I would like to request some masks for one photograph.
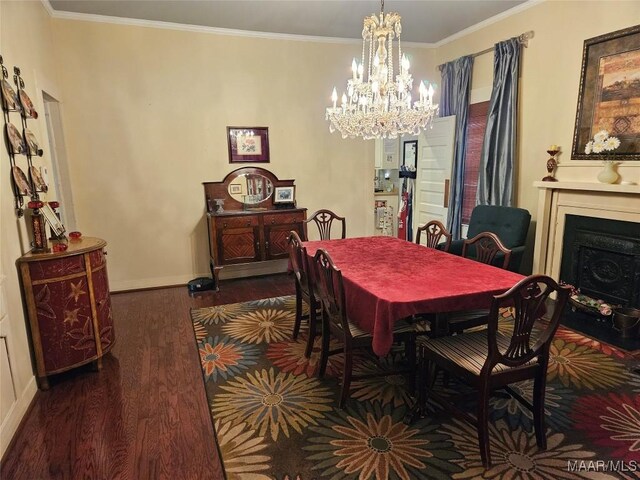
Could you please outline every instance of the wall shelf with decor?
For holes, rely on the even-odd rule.
[[[14,196],[14,203],[16,215],[20,218],[25,215],[25,198],[28,199],[26,206],[30,211],[30,221],[33,252],[40,252],[48,251],[48,242],[45,221],[51,225],[52,236],[59,239],[64,230],[55,214],[58,202],[43,202],[39,195],[48,193],[48,187],[41,170],[42,165],[38,166],[34,164],[34,158],[43,156],[43,150],[39,145],[37,138],[30,129],[28,121],[38,119],[38,113],[25,89],[25,84],[19,67],[13,66],[13,77],[14,89],[9,80],[9,73],[0,54],[1,77],[0,82],[1,99],[4,122],[5,141],[10,162],[12,188]]]

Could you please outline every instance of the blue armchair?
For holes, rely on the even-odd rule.
[[[503,244],[512,251],[508,270],[515,271],[519,270],[525,247],[526,240],[531,218],[529,211],[520,208],[499,206],[479,205],[473,209],[470,219],[467,237],[471,238],[482,232],[491,232],[497,235]],[[452,241],[448,252],[461,256],[463,240]],[[497,266],[503,262],[503,256],[497,256],[494,262]]]

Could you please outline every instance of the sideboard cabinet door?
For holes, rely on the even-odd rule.
[[[259,261],[261,256],[260,241],[260,231],[258,217],[244,215],[235,217],[230,216],[216,218],[217,244],[218,242],[219,261],[221,265]]]
[[[297,232],[303,238],[303,224],[305,217],[305,212],[295,212],[293,213],[283,213],[265,214],[264,217],[265,244],[266,260],[272,260],[288,257],[288,238],[292,230]]]

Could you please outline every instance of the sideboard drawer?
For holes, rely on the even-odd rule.
[[[72,257],[39,261],[40,262],[29,263],[29,269],[31,278],[33,281],[54,279],[84,272],[85,268],[84,258],[81,255]]]
[[[105,257],[106,253],[104,250],[100,249],[89,253],[90,262],[92,269],[99,267],[105,263],[106,259]]]
[[[254,227],[259,225],[259,220],[257,216],[248,216],[228,217],[220,217],[216,218],[216,224],[219,229],[233,228]]]
[[[277,225],[301,223],[304,221],[304,212],[299,212],[295,213],[270,214],[264,215],[264,222],[265,226],[272,225]]]

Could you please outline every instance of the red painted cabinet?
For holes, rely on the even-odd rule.
[[[36,373],[40,388],[48,389],[48,375],[59,373],[93,361],[100,369],[102,356],[110,350],[115,340],[107,273],[105,251],[106,241],[95,238],[88,237],[69,242],[67,251],[56,253],[29,253],[16,260],[21,278],[23,294],[29,320],[32,348],[36,364]]]

